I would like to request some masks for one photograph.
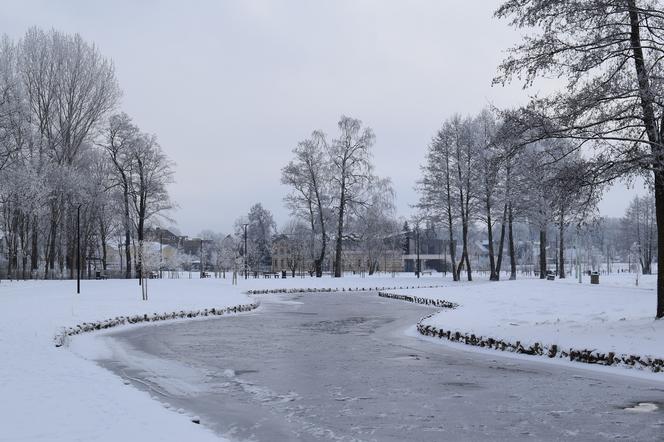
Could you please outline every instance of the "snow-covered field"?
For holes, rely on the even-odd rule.
[[[222,284],[204,280],[165,280],[149,282],[149,302],[141,301],[137,280],[109,280],[105,281],[82,281],[82,295],[75,295],[75,281],[33,281],[0,283],[0,309],[3,313],[0,329],[0,350],[3,356],[0,366],[0,440],[12,441],[23,440],[61,441],[88,440],[134,440],[149,431],[153,440],[183,440],[195,435],[196,440],[219,440],[211,432],[190,422],[189,418],[164,409],[160,404],[96,364],[84,360],[72,352],[54,346],[53,337],[61,327],[128,314],[177,311],[184,309],[231,306],[248,302],[248,298],[236,290],[230,290]]]
[[[85,440],[133,440],[148,433],[151,440],[220,440],[204,427],[190,423],[190,417],[166,409],[159,403],[86,358],[92,337],[73,337],[71,349],[55,348],[53,338],[63,327],[125,315],[160,313],[194,309],[227,307],[251,302],[242,292],[249,290],[295,288],[383,288],[444,285],[433,289],[393,289],[389,291],[457,302],[460,308],[442,312],[428,320],[432,325],[527,342],[536,341],[563,346],[583,347],[664,357],[664,321],[653,321],[655,302],[654,277],[641,277],[637,289],[633,274],[604,275],[599,286],[591,286],[586,276],[582,285],[571,278],[564,281],[519,280],[490,283],[486,281],[455,283],[438,275],[426,276],[418,280],[411,275],[348,276],[344,278],[239,279],[237,286],[232,286],[229,279],[187,279],[149,280],[149,302],[140,301],[140,290],[135,280],[82,281],[82,295],[75,295],[75,281],[0,282],[0,311],[4,312],[0,326],[0,351],[3,356],[0,368],[0,441],[29,440],[60,441]]]
[[[619,354],[634,354],[664,359],[664,321],[654,321],[656,294],[654,290],[656,276],[641,276],[637,288],[634,274],[601,275],[600,285],[590,285],[587,275],[581,284],[572,278],[550,282],[537,279],[510,281],[495,283],[485,281],[457,284],[449,283],[448,287],[437,289],[401,290],[397,293],[428,298],[442,299],[458,303],[459,307],[453,310],[445,310],[424,321],[425,325],[500,339],[512,342],[521,341],[524,346],[538,342],[545,345],[557,344],[560,349],[586,349]]]
[[[141,301],[141,293],[136,280],[82,281],[81,295],[75,295],[76,281],[21,281],[0,283],[0,308],[3,318],[0,322],[0,398],[0,441],[33,440],[53,441],[134,440],[150,435],[149,440],[220,440],[216,436],[201,426],[190,423],[190,417],[167,410],[147,394],[134,389],[106,370],[69,350],[55,347],[52,338],[64,327],[126,315],[161,313],[194,309],[227,307],[251,302],[242,292],[250,289],[343,287],[348,288],[408,286],[440,283],[441,277],[427,277],[417,280],[411,275],[332,278],[257,279],[239,280],[237,286],[231,286],[231,279],[197,279],[195,273],[192,278],[149,280],[149,302]],[[82,336],[72,340],[74,351]]]

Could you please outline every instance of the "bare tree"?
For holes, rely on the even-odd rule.
[[[355,218],[352,223],[360,249],[364,252],[367,262],[368,275],[374,274],[380,265],[380,260],[385,254],[391,244],[390,240],[399,230],[398,222],[396,218],[394,202],[395,194],[389,179],[375,179],[369,192],[369,198],[366,205],[361,206],[358,210]]]
[[[19,68],[31,114],[30,120],[39,138],[38,143],[40,156],[52,162],[57,174],[67,174],[66,169],[74,168],[82,147],[92,136],[105,115],[115,107],[120,94],[112,63],[101,55],[95,46],[87,44],[78,34],[68,35],[54,30],[47,32],[32,27],[19,43]],[[54,193],[50,202],[50,226],[46,258],[46,275],[54,269],[58,231],[65,216],[66,206],[70,200],[71,189],[54,186]],[[69,247],[70,253],[68,260],[72,261],[73,247]],[[71,228],[68,236],[71,242]]]
[[[363,127],[360,120],[342,116],[338,124],[340,135],[327,147],[331,163],[331,182],[335,185],[333,200],[336,205],[336,213],[337,231],[335,249],[334,277],[342,277],[342,257],[345,221],[349,210],[353,210],[360,205],[366,204],[367,198],[366,189],[372,178],[371,149],[374,143],[375,137],[373,131],[367,127]]]
[[[593,142],[597,147],[597,175],[605,180],[631,173],[649,173],[653,177],[658,231],[658,256],[664,256],[664,109],[662,30],[664,26],[664,9],[660,0],[507,0],[496,12],[496,16],[511,19],[512,26],[530,29],[528,38],[512,49],[510,56],[502,63],[497,82],[503,83],[515,78],[524,78],[526,86],[530,86],[536,78],[546,76],[567,78],[566,89],[547,97],[534,99],[519,115],[523,124],[536,129],[539,137],[560,137]],[[664,271],[658,274],[656,319],[664,317]]]
[[[565,278],[565,238],[566,228],[572,224],[579,224],[595,215],[596,208],[602,193],[596,186],[584,185],[580,182],[588,173],[588,163],[583,160],[577,152],[572,152],[550,166],[554,169],[552,180],[548,181],[551,195],[552,215],[558,228],[558,257],[557,266],[559,278]]]
[[[295,277],[297,269],[302,270],[305,263],[305,259],[309,234],[307,225],[298,220],[291,220],[286,225],[282,232],[283,237],[282,241],[285,246],[286,258],[286,265],[291,272],[291,276]]]
[[[314,264],[314,270],[317,277],[322,277],[322,268],[326,255],[326,249],[328,240],[327,227],[327,209],[330,203],[329,188],[329,162],[326,155],[327,145],[323,132],[315,131],[310,138],[300,142],[293,152],[295,158],[282,169],[282,183],[290,186],[292,191],[286,198],[286,203],[294,215],[306,220],[310,226],[310,250]]]
[[[246,254],[247,265],[254,270],[271,266],[271,251],[272,237],[276,230],[276,225],[272,213],[267,209],[263,207],[261,203],[256,203],[250,209],[247,215],[236,220],[235,225],[236,236],[243,239],[244,231],[244,226],[246,223],[247,243],[247,256]]]
[[[494,214],[496,208],[499,191],[499,181],[500,159],[495,149],[497,125],[494,115],[488,110],[484,110],[473,120],[473,129],[476,139],[476,161],[477,167],[471,168],[476,171],[478,186],[477,194],[482,208],[480,216],[486,225],[488,239],[487,244],[490,269],[490,280],[495,281],[499,279],[500,264],[496,262],[494,247],[493,229],[496,218]],[[503,245],[505,220],[507,212],[505,207],[502,216],[503,224],[499,248],[499,261],[502,261],[502,249]]]
[[[431,221],[439,221],[447,227],[449,242],[449,251],[454,282],[459,280],[459,275],[457,270],[456,259],[455,223],[457,215],[457,207],[452,185],[454,169],[452,152],[456,141],[455,131],[452,121],[446,121],[428,146],[425,163],[421,168],[423,176],[418,185],[420,196],[418,206]]]
[[[139,248],[138,264],[139,280],[143,277],[141,256],[143,249],[144,234],[146,221],[156,215],[164,216],[164,212],[172,208],[173,204],[170,199],[166,186],[173,181],[172,163],[164,153],[153,135],[140,134],[136,142],[132,144],[131,155],[130,182],[131,180],[130,197],[135,216],[134,220]]]
[[[465,264],[468,281],[472,281],[472,272],[469,254],[469,231],[476,209],[476,146],[474,142],[472,130],[472,119],[463,119],[458,115],[453,117],[451,121],[454,140],[454,146],[452,152],[455,171],[453,184],[458,202],[459,214],[461,220],[462,236],[462,255],[456,273],[460,275]]]
[[[627,231],[631,243],[638,254],[642,272],[644,274],[652,274],[652,266],[654,246],[657,241],[657,234],[655,222],[654,203],[652,195],[648,195],[642,197],[636,196],[631,202],[626,211],[623,221]]]
[[[134,145],[139,142],[139,129],[134,125],[127,114],[123,113],[111,116],[108,125],[104,130],[101,145],[107,153],[112,165],[111,184],[120,189],[122,212],[122,223],[124,231],[125,257],[126,266],[124,275],[127,279],[131,278],[132,270],[131,248],[130,248],[132,228],[130,194],[133,190],[131,179]]]

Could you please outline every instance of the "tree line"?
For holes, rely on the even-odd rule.
[[[613,181],[618,178],[637,175],[644,176],[653,187],[657,230],[657,256],[664,256],[664,122],[664,90],[662,84],[664,45],[662,30],[664,26],[664,8],[661,0],[525,0],[506,0],[495,12],[496,17],[508,20],[510,25],[528,33],[528,37],[509,50],[507,58],[501,63],[495,84],[503,84],[516,80],[529,89],[541,78],[557,77],[565,81],[564,88],[543,96],[534,96],[527,105],[504,115],[526,136],[519,146],[526,146],[532,141],[548,139],[563,139],[573,144],[576,151],[586,150],[591,167],[582,177],[585,183],[594,185]],[[664,272],[658,272],[656,318],[664,318]]]
[[[140,274],[142,250],[146,223],[172,206],[166,187],[173,179],[173,165],[161,148],[155,136],[141,131],[126,114],[117,112],[121,93],[112,62],[79,36],[32,28],[17,42],[4,35],[0,43],[0,196],[1,224],[9,276],[17,278],[39,278],[74,277],[77,251],[81,252],[82,269],[106,269],[109,245],[124,249],[125,277]]]
[[[532,224],[539,232],[539,274],[545,279],[547,270],[547,234],[553,224],[559,229],[559,276],[565,278],[565,234],[570,224],[579,223],[592,215],[601,194],[595,186],[585,186],[578,182],[588,165],[566,140],[544,140],[516,149],[520,142],[514,135],[508,122],[499,118],[491,110],[485,110],[475,116],[469,117],[453,116],[444,122],[428,146],[422,170],[422,177],[418,183],[420,218],[444,227],[448,234],[449,253],[453,280],[459,281],[463,270],[468,280],[472,280],[469,233],[475,224],[483,225],[486,232],[490,279],[498,281],[505,257],[509,257],[510,280],[516,278],[517,266],[514,224],[519,221]],[[457,248],[460,243],[461,256],[457,257]]]
[[[653,189],[654,200],[637,200],[626,215],[657,224],[656,234],[638,232],[636,244],[645,270],[650,271],[653,242],[657,244],[657,256],[664,256],[664,92],[661,86],[664,18],[662,1],[656,0],[505,0],[494,13],[497,18],[508,20],[510,25],[527,33],[521,42],[508,50],[508,55],[500,65],[494,84],[502,85],[517,80],[528,90],[543,78],[556,77],[566,82],[565,87],[546,95],[534,95],[525,106],[516,109],[485,111],[472,118],[453,117],[446,121],[429,147],[420,184],[420,208],[447,225],[450,236],[450,254],[455,254],[455,226],[460,225],[461,256],[454,269],[454,278],[459,280],[462,268],[472,278],[467,249],[467,230],[470,222],[479,220],[486,224],[492,279],[498,279],[506,230],[511,272],[514,278],[512,223],[516,216],[540,227],[540,277],[546,269],[546,226],[554,222],[559,228],[560,262],[564,262],[563,245],[565,225],[583,220],[595,208],[600,188],[618,179],[642,176]],[[658,272],[656,318],[664,318],[664,273]],[[494,222],[500,226],[496,253],[493,235]],[[640,206],[654,204],[644,210]]]

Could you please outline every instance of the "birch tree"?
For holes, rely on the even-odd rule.
[[[352,210],[359,206],[367,203],[367,188],[372,179],[371,148],[374,144],[375,138],[373,131],[369,128],[363,126],[360,120],[342,116],[338,123],[339,136],[328,145],[328,153],[331,165],[331,181],[333,185],[333,204],[335,205],[336,225],[334,277],[342,277],[342,257],[346,218]]]

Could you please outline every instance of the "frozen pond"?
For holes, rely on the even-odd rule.
[[[380,298],[373,294],[312,294],[262,297],[262,309],[247,315],[139,328],[111,334],[116,345],[115,357],[101,363],[123,376],[130,377],[139,388],[148,388],[157,399],[201,417],[202,423],[232,439],[265,441],[358,440],[374,441],[491,440],[662,440],[664,429],[664,385],[576,369],[460,351],[407,336],[404,332],[431,310],[421,306]],[[624,411],[643,401],[660,405],[656,411]]]

